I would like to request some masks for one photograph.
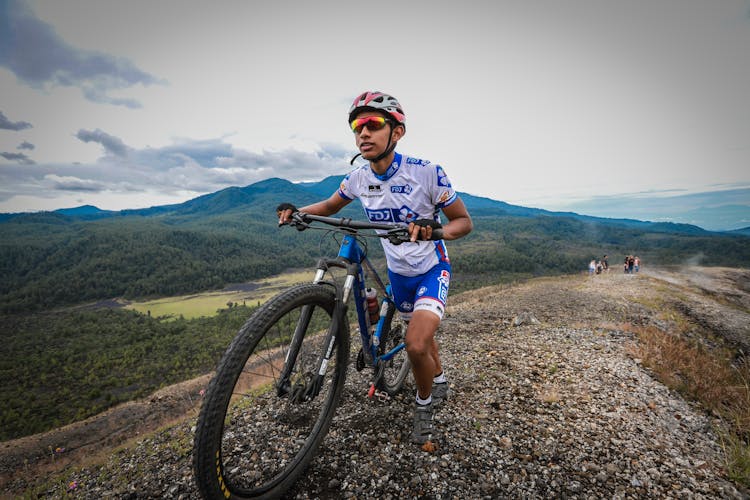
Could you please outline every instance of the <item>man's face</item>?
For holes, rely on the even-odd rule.
[[[377,130],[373,127],[365,125],[359,133],[355,133],[355,142],[363,158],[367,160],[371,160],[375,158],[385,150],[388,144],[389,134],[394,133],[393,141],[397,141],[401,136],[402,127],[397,127],[393,128],[388,124]],[[371,117],[382,117],[383,115],[375,111],[365,111],[357,115],[356,119],[361,119]]]

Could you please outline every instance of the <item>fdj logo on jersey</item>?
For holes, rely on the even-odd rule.
[[[390,190],[393,194],[394,193],[410,194],[413,190],[412,186],[408,185],[395,186],[391,186]]]
[[[367,218],[372,222],[410,222],[419,218],[419,214],[418,214],[407,206],[404,205],[400,208],[366,209]]]

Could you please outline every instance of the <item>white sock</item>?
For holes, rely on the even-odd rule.
[[[446,383],[447,381],[446,377],[445,376],[444,371],[441,371],[441,373],[433,378],[433,383],[439,384],[440,383]]]
[[[416,398],[416,403],[419,405],[427,405],[431,403],[432,402],[432,398],[431,394],[425,399],[420,398],[419,394],[417,391]]]

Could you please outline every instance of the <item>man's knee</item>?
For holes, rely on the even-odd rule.
[[[431,351],[431,339],[427,339],[423,337],[413,336],[407,336],[406,341],[406,348],[407,352],[410,357],[417,356],[423,356],[428,355]]]
[[[440,322],[439,318],[433,314],[428,312],[421,312],[421,314],[416,313],[412,319],[407,330],[406,341],[406,349],[410,356],[422,356],[430,354],[433,348],[434,337]]]

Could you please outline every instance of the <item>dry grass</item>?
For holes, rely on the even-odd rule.
[[[750,483],[750,365],[746,359],[736,362],[732,353],[727,350],[710,351],[703,346],[672,333],[665,332],[653,327],[638,327],[626,325],[622,328],[638,335],[639,343],[631,348],[631,355],[640,359],[656,376],[661,382],[691,399],[699,402],[725,423],[725,429],[721,430],[726,457],[726,466],[730,478],[747,487]]]

